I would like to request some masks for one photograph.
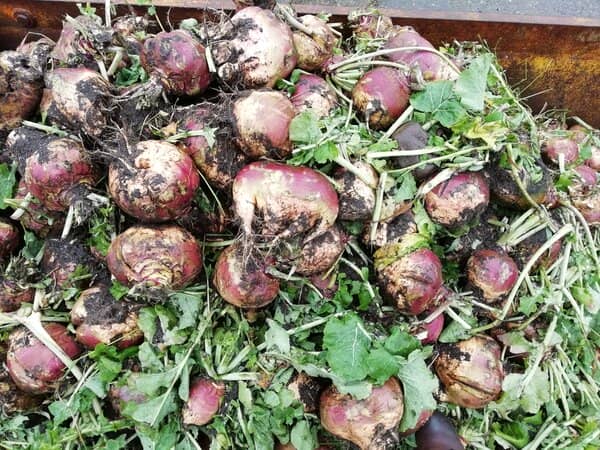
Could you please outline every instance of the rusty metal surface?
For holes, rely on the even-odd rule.
[[[524,89],[523,95],[532,96],[527,100],[535,112],[544,107],[565,109],[600,128],[600,20],[588,18],[524,16],[431,11],[427,12],[395,9],[383,11],[397,23],[414,26],[418,31],[435,44],[457,40],[483,40],[496,51],[502,64],[506,68],[510,81]],[[75,15],[79,13],[74,0],[37,1],[23,0],[12,2],[0,0],[0,49],[13,48],[30,32],[44,34],[56,39],[61,29],[62,17],[66,14]],[[203,18],[205,8],[230,9],[234,6],[230,1],[207,0],[153,0],[164,20],[168,13],[172,25],[187,17]],[[350,11],[349,7],[309,5],[297,5],[299,13],[313,13],[325,10],[334,15],[332,21],[343,21]],[[143,14],[144,7],[126,5],[121,1],[112,1],[113,5],[119,3],[118,12],[123,13],[132,8]],[[98,13],[102,15],[102,4],[97,4]]]

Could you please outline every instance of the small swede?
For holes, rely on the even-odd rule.
[[[295,108],[298,113],[308,110],[312,110],[319,118],[326,117],[332,112],[337,105],[337,98],[335,92],[325,80],[317,75],[304,73],[300,75],[295,87],[294,93],[290,99]]]
[[[293,42],[297,55],[297,67],[304,70],[313,71],[319,68],[325,61],[331,57],[337,38],[326,21],[314,15],[306,14],[297,19],[304,27],[303,31],[298,30],[293,32]],[[309,34],[305,33],[307,30]]]
[[[519,275],[518,267],[512,258],[503,252],[491,249],[482,248],[475,251],[468,260],[466,270],[469,283],[480,296],[485,303],[495,303],[501,300],[507,294],[508,294],[515,284]]]
[[[189,393],[189,397],[182,410],[182,420],[183,424],[200,426],[209,423],[219,411],[223,404],[226,391],[225,385],[221,381],[216,381],[206,378],[199,378],[191,382]]]

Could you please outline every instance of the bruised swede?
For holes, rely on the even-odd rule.
[[[10,376],[18,387],[25,392],[34,393],[43,393],[52,391],[57,385],[58,380],[63,376],[65,367],[59,358],[33,335],[30,331],[23,327],[20,327],[11,332],[8,339],[9,345],[6,362]],[[71,358],[78,356],[82,351],[63,325],[56,323],[47,323],[43,325],[47,332],[63,351]]]
[[[277,159],[283,159],[290,155],[292,145],[289,136],[289,125],[295,114],[294,108],[288,97],[281,92],[268,89],[248,91],[240,93],[234,101],[232,107],[232,112],[236,141],[240,149],[248,156],[255,159],[266,157]]]
[[[168,32],[161,32],[156,35],[145,40],[141,54],[141,63],[144,68],[151,78],[157,78],[166,93],[178,96],[192,96],[200,94],[209,86],[211,78],[205,54],[206,49],[197,39],[188,32],[183,30],[175,30]]]
[[[352,99],[358,111],[362,113],[370,128],[376,130],[386,129],[405,111],[408,106],[410,94],[410,89],[407,77],[397,69],[382,66],[370,70],[363,75],[355,85],[352,91]]]
[[[394,62],[402,63],[420,72],[420,79],[427,80],[456,79],[457,74],[439,55],[426,49],[434,50],[433,45],[418,33],[411,26],[405,26],[395,30],[384,45],[383,49],[399,49],[409,47],[420,47],[424,49],[399,50],[388,54],[387,58]]]
[[[486,303],[494,303],[500,300],[512,289],[516,282],[519,275],[518,267],[512,258],[504,253],[496,250],[488,249],[477,249],[467,261],[467,276],[470,284]]]
[[[180,289],[193,281],[202,269],[202,256],[201,247],[192,234],[184,229],[174,225],[154,226],[135,225],[129,228],[114,239],[111,243],[106,258],[106,263],[113,276],[121,283],[128,286],[140,284],[150,287],[160,287],[170,289]]]
[[[20,236],[19,229],[11,222],[7,220],[0,218],[0,264],[7,258],[19,247],[20,241]]]
[[[364,221],[372,218],[376,200],[375,189],[378,183],[379,179],[377,172],[368,162],[358,161],[352,164],[362,176],[362,180],[357,174],[341,167],[334,172],[334,180],[338,186],[339,196],[339,219],[353,221],[357,220]],[[368,185],[365,180],[369,182]]]
[[[248,165],[239,172],[234,181],[232,189],[233,193],[234,209],[240,219],[243,232],[249,236],[254,232],[264,236],[278,236],[285,238],[310,233],[306,240],[317,236],[329,228],[336,220],[338,213],[338,196],[328,179],[315,170],[305,167],[295,167],[273,162],[260,161]]]
[[[2,51],[0,55],[0,138],[4,138],[10,130],[20,125],[21,120],[29,117],[36,109],[41,99],[43,84],[42,72],[31,67],[29,58],[24,54],[14,51]]]
[[[6,276],[0,274],[0,312],[10,312],[18,310],[22,303],[32,303],[34,296],[34,289]]]
[[[419,123],[412,121],[408,121],[400,126],[396,132],[391,136],[396,140],[399,150],[416,150],[425,148],[428,143],[429,135]],[[403,168],[414,165],[420,162],[422,157],[426,157],[426,155],[412,155],[408,156],[401,156],[389,159],[392,166],[398,168]],[[418,182],[432,175],[437,168],[434,164],[426,164],[412,170],[411,172]]]
[[[120,208],[130,215],[144,222],[163,222],[177,219],[183,215],[189,208],[200,182],[198,173],[192,159],[173,144],[163,141],[142,141],[130,150],[129,164],[117,159],[111,163],[108,173],[108,189],[112,197]]]
[[[43,256],[40,265],[41,271],[51,277],[57,287],[63,289],[71,287],[84,287],[86,282],[89,284],[90,280],[97,270],[97,263],[91,254],[88,247],[78,240],[47,239],[45,243]]]
[[[221,252],[215,264],[213,282],[217,291],[225,301],[238,307],[251,309],[258,308],[268,305],[277,297],[279,290],[279,280],[266,274],[267,263],[258,252],[245,248],[240,242],[231,245]]]
[[[337,100],[335,92],[325,80],[317,75],[304,73],[300,75],[295,87],[294,93],[290,99],[295,108],[298,113],[308,110],[313,111],[318,118],[327,117],[337,105]]]
[[[217,73],[222,82],[229,85],[236,85],[241,88],[273,87],[278,79],[286,78],[296,65],[297,57],[293,42],[292,32],[288,25],[283,22],[271,11],[252,6],[243,9],[235,14],[227,24],[230,28],[211,48],[213,58],[218,67]]]
[[[417,450],[464,450],[464,446],[453,425],[447,417],[436,411],[429,419],[416,433]]]
[[[458,228],[476,220],[489,204],[490,194],[488,185],[484,177],[478,172],[463,172],[454,175],[449,179],[437,185],[425,195],[424,201],[427,212],[433,221],[449,228]]]
[[[356,400],[349,395],[343,395],[333,385],[325,390],[321,396],[320,403],[320,417],[322,426],[328,431],[337,437],[348,440],[358,446],[360,450],[384,450],[398,444],[397,428],[403,415],[404,409],[402,390],[397,379],[392,377],[381,386],[374,386],[369,396],[363,400]]]
[[[304,70],[313,71],[319,68],[326,60],[332,56],[333,49],[337,40],[335,35],[325,20],[313,15],[307,14],[298,18],[298,21],[304,26],[305,30],[303,31],[298,30],[293,32],[293,42],[297,55],[297,67]],[[308,30],[309,34],[304,33]]]
[[[226,392],[224,383],[206,378],[200,378],[192,381],[189,392],[189,397],[182,410],[182,420],[183,424],[200,426],[209,423],[218,412],[222,405]]]
[[[23,227],[33,232],[40,238],[53,237],[59,236],[63,228],[65,219],[65,215],[60,212],[48,210],[39,200],[30,194],[24,180],[20,179],[18,187],[15,196],[15,200],[23,210],[23,214],[18,219]]]
[[[504,373],[500,357],[501,353],[500,346],[492,339],[486,336],[474,336],[469,339],[442,346],[434,365],[437,374],[445,389],[447,400],[460,406],[470,408],[482,408],[492,401],[498,398],[501,392]]]
[[[41,115],[50,123],[74,131],[82,130],[86,134],[93,137],[100,137],[106,126],[107,111],[110,94],[110,85],[100,74],[92,70],[83,68],[57,68],[46,73],[45,78],[46,87],[43,92],[40,108]]]
[[[196,166],[210,184],[219,189],[226,189],[231,185],[235,176],[248,162],[248,157],[237,149],[227,132],[221,132],[217,117],[219,110],[215,113],[216,105],[209,104],[193,105],[184,111],[180,126],[186,132],[203,132],[199,135],[188,137],[181,142],[181,147],[193,160]],[[211,141],[211,133],[215,133]]]
[[[377,282],[383,296],[394,303],[399,310],[405,314],[414,315],[420,314],[431,307],[442,284],[442,267],[439,258],[430,250],[426,248],[406,252],[403,248],[403,243],[389,244],[379,249],[374,253]]]
[[[87,289],[81,292],[70,313],[71,321],[76,327],[76,340],[86,347],[92,349],[101,343],[108,345],[114,342],[121,350],[137,343],[143,339],[143,334],[137,325],[139,306],[122,301],[117,301],[106,286],[100,286]]]

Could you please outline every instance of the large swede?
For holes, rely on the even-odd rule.
[[[241,222],[242,230],[248,237],[254,233],[264,236],[278,236],[284,238],[305,234],[308,240],[324,232],[335,222],[338,212],[338,197],[331,183],[322,175],[314,170],[304,167],[295,167],[273,162],[259,161],[248,165],[239,172],[233,183],[233,194],[234,208]]]

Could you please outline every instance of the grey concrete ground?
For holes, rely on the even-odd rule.
[[[363,6],[372,5],[384,8],[395,8],[417,10],[435,10],[463,12],[492,13],[551,16],[569,16],[595,18],[600,18],[600,0],[378,0],[374,1],[356,0],[295,0],[294,3],[314,3],[328,5],[353,6]]]

